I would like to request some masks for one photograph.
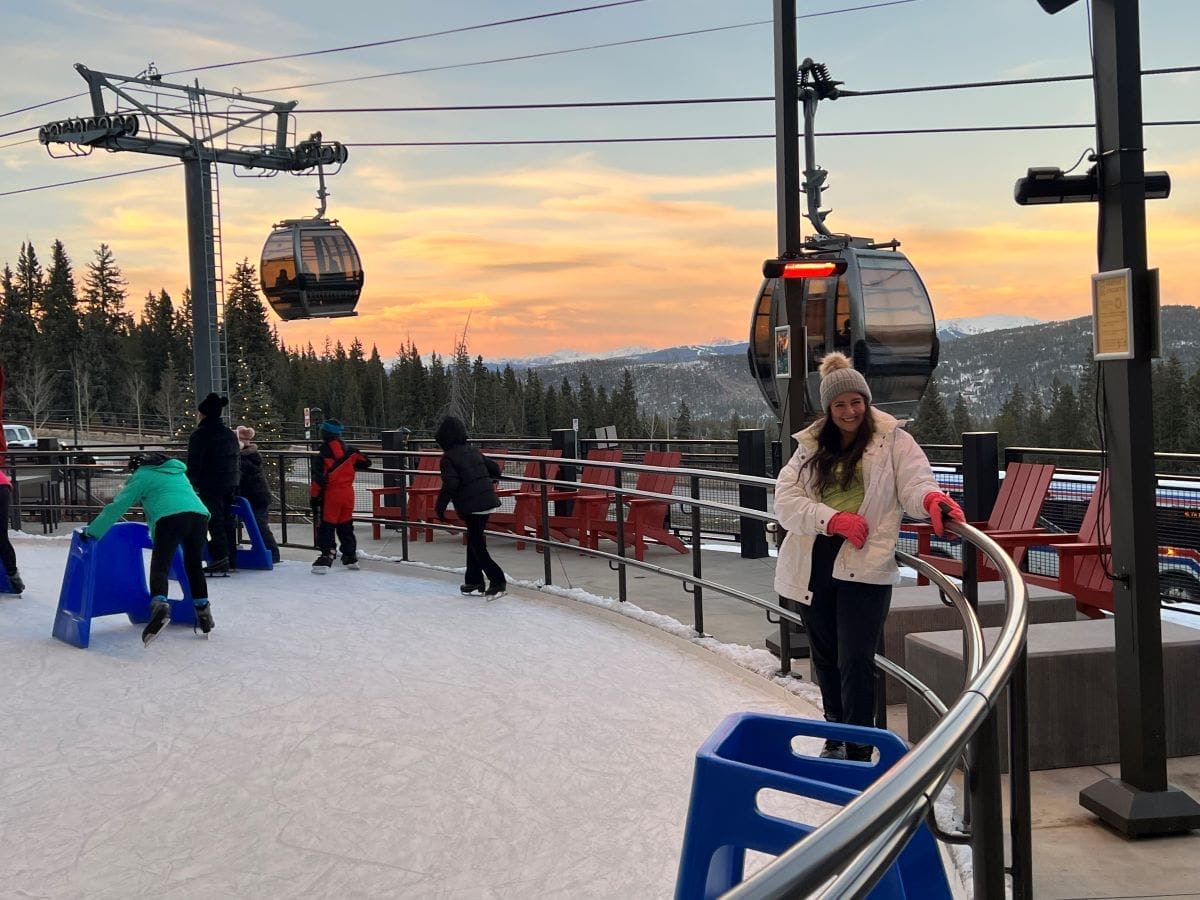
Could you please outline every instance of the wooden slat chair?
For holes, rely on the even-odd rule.
[[[538,479],[555,480],[558,476],[559,462],[528,460],[525,465],[522,480],[516,488],[500,489],[496,491],[502,501],[512,498],[514,507],[510,510],[500,509],[490,514],[488,527],[493,530],[509,532],[521,536],[536,536],[535,529],[540,516],[541,488]],[[556,460],[562,456],[561,449],[534,449],[527,451],[525,455]],[[517,549],[524,549],[524,541],[517,541]]]
[[[418,523],[431,522],[434,517],[434,508],[438,492],[441,486],[440,467],[440,454],[426,454],[420,456],[417,473],[413,474],[407,492],[407,519],[412,523],[409,540],[415,540],[422,529]],[[377,519],[401,519],[400,506],[383,506],[383,498],[388,495],[397,496],[406,489],[398,486],[371,489],[372,499],[372,516]],[[373,539],[380,539],[381,525],[377,522],[372,525]],[[427,541],[432,541],[432,528],[425,528]]]
[[[1003,533],[1017,532],[1024,533],[1038,531],[1036,525],[1056,468],[1050,464],[1011,463],[1007,469],[988,521],[970,523],[991,536]],[[903,525],[905,531],[916,531],[918,538],[917,556],[947,575],[958,578],[963,576],[963,562],[933,553],[932,539],[933,535],[932,525],[927,523]],[[979,554],[976,567],[977,580],[981,582],[999,580],[1001,574]],[[1024,555],[1024,547],[1018,547],[1014,558],[1019,564]],[[918,576],[918,584],[927,584],[929,580]]]
[[[1094,618],[1102,617],[1102,610],[1113,611],[1112,582],[1105,569],[1111,549],[1111,519],[1109,514],[1108,475],[1105,470],[1093,491],[1078,531],[1073,533],[1050,533],[1044,532],[1012,533],[993,536],[996,541],[1015,558],[1014,550],[1030,547],[1046,547],[1057,554],[1059,563],[1057,576],[1023,572],[1026,582],[1070,594],[1075,597],[1078,610]]]
[[[670,505],[668,501],[634,496],[622,499],[622,506],[628,510],[624,517],[623,528],[625,543],[633,546],[635,559],[643,561],[647,540],[664,545],[680,553],[688,553],[687,546],[665,527]],[[654,472],[641,471],[634,486],[637,491],[667,495],[673,493],[678,477],[673,471]],[[600,538],[617,541],[617,521],[607,519],[599,521],[593,518],[589,523],[586,537],[588,546],[596,550]],[[679,468],[682,460],[682,452],[647,451],[642,464],[670,470]]]
[[[551,536],[556,540],[565,541],[573,538],[581,541],[591,517],[605,518],[613,496],[603,489],[615,485],[616,469],[609,467],[584,465],[579,481],[581,487],[577,490],[550,490],[547,495],[548,501],[574,501],[571,515],[550,515],[548,524]],[[619,448],[589,450],[585,459],[590,462],[620,463],[624,452]],[[541,536],[543,524],[539,494],[536,504],[532,504],[534,511],[532,527],[535,536]]]

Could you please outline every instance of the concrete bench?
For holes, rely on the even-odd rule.
[[[1028,630],[1030,768],[1035,770],[1116,763],[1119,759],[1113,619],[1104,619],[1031,625]],[[1200,755],[1200,693],[1195,689],[1196,672],[1200,670],[1200,630],[1163,621],[1162,630],[1165,693],[1166,751],[1170,757]],[[961,636],[950,631],[909,635],[906,639],[907,668],[948,703],[962,691],[963,671]],[[909,741],[919,741],[934,725],[934,715],[923,704],[909,703],[907,714]],[[1007,695],[998,706],[1004,765],[1007,769]],[[983,631],[988,648],[992,646],[1000,629],[994,627]]]
[[[911,634],[941,631],[951,631],[961,635],[961,618],[956,609],[941,602],[936,585],[897,587],[893,592],[891,608],[884,629],[884,656],[906,668],[905,637]],[[1073,621],[1076,617],[1075,599],[1070,595],[1044,588],[1030,586],[1029,622],[1033,623]],[[1002,582],[986,582],[979,585],[978,598],[978,613],[982,627],[999,626],[1003,622],[1005,608]],[[886,689],[887,704],[906,703],[908,693],[902,684],[889,676]]]

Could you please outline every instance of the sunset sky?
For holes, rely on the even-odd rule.
[[[188,280],[183,176],[181,167],[23,193],[8,192],[168,164],[167,158],[129,153],[52,160],[36,141],[37,125],[91,112],[84,95],[24,112],[17,110],[80,93],[85,86],[72,64],[133,76],[153,62],[167,81],[298,102],[296,133],[316,131],[350,145],[350,161],[329,183],[329,213],[347,227],[364,259],[366,283],[357,318],[278,324],[288,345],[358,337],[388,358],[410,338],[421,351],[448,354],[469,320],[469,350],[490,360],[567,350],[595,352],[746,337],[762,259],[776,253],[774,140],[767,139],[647,143],[432,147],[362,147],[369,142],[535,140],[769,134],[775,129],[771,102],[545,110],[320,113],[352,107],[518,104],[771,96],[773,89],[771,0],[643,0],[525,22],[398,42],[394,39],[603,4],[606,0],[457,0],[231,2],[44,0],[7,9],[0,46],[8,73],[0,89],[0,261],[15,266],[21,242],[31,241],[46,264],[54,238],[65,243],[80,279],[100,242],[109,244],[127,280],[133,310],[147,293],[164,288],[178,301]],[[1095,269],[1095,206],[1016,207],[1012,184],[1030,165],[1069,168],[1095,141],[1089,128],[978,134],[818,137],[817,162],[829,171],[830,228],[881,239],[897,237],[927,283],[939,319],[1003,312],[1060,320],[1089,311],[1089,276]],[[1032,0],[798,1],[799,19],[799,54],[824,62],[845,87],[861,91],[1090,72],[1086,3],[1050,17]],[[1070,83],[847,98],[820,104],[817,132],[1092,122],[1091,83]],[[1149,204],[1149,259],[1162,270],[1163,302],[1196,304],[1200,265],[1200,125],[1146,128],[1146,167],[1172,173],[1172,197]],[[316,178],[239,178],[221,169],[225,271],[244,258],[256,263],[272,222],[314,213]],[[1141,3],[1143,69],[1199,65],[1200,4],[1192,0]],[[1143,78],[1145,120],[1200,120],[1200,72]],[[381,46],[177,74],[178,70],[390,40]]]

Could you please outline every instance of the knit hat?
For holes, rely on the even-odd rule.
[[[219,417],[223,408],[227,406],[229,401],[227,397],[222,397],[214,393],[210,393],[198,404],[198,411],[207,417]]]
[[[245,444],[253,441],[257,431],[252,427],[243,425],[237,427],[236,431],[239,441]]]
[[[342,434],[344,427],[337,419],[327,419],[320,425],[320,432],[335,436]]]
[[[863,375],[853,368],[850,359],[840,352],[832,352],[823,357],[818,370],[821,376],[820,397],[823,411],[827,412],[836,397],[845,392],[856,392],[864,396],[867,404],[871,403],[872,397],[870,389]]]

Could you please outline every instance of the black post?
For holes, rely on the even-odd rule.
[[[579,459],[578,432],[572,429],[552,429],[551,434],[551,448],[560,450],[563,459]],[[578,477],[577,466],[573,463],[560,465],[557,480],[575,482]],[[554,516],[568,516],[572,514],[574,503],[573,499],[564,501],[554,501]],[[571,490],[561,486],[555,486],[553,490]]]
[[[993,709],[968,745],[969,770],[967,779],[968,799],[972,813],[971,841],[973,864],[973,888],[976,897],[1003,897],[1005,888],[1004,834],[998,711]],[[994,432],[975,432],[962,434],[963,452],[964,511],[967,521],[981,521],[989,516],[999,490],[998,435]],[[964,594],[973,609],[978,610],[978,586],[975,576],[976,552],[963,542],[964,575],[963,584]]]
[[[407,455],[393,456],[385,454],[380,464],[383,471],[383,487],[388,488],[406,488],[406,480],[403,470],[409,467]],[[404,427],[396,430],[381,431],[381,443],[383,451],[408,451],[411,429]],[[401,505],[400,494],[385,494],[382,498],[382,506],[387,507],[397,507]],[[392,530],[404,526],[386,525],[387,529]]]
[[[1100,197],[1099,270],[1130,270],[1133,359],[1102,361],[1110,477],[1118,725],[1121,777],[1103,779],[1080,792],[1081,805],[1127,836],[1165,834],[1200,828],[1200,805],[1183,791],[1167,784],[1164,683],[1158,573],[1152,416],[1151,364],[1157,319],[1147,271],[1145,183],[1139,36],[1139,4],[1134,0],[1095,0],[1093,16],[1094,74]]]
[[[737,434],[738,446],[738,473],[762,477],[766,476],[765,429],[740,429]],[[740,550],[742,558],[755,559],[769,557],[766,536],[764,520],[742,516],[740,520]],[[739,504],[746,508],[767,511],[767,489],[763,487],[739,485]]]

